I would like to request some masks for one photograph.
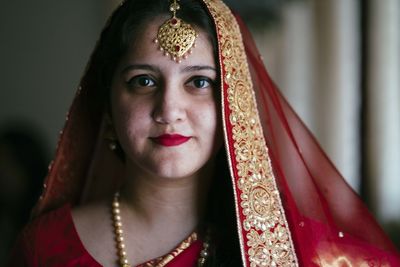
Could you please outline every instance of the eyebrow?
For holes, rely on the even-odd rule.
[[[127,71],[134,70],[149,70],[155,72],[160,72],[160,70],[159,68],[152,65],[146,64],[131,64],[127,66],[120,72],[122,73],[129,72]]]
[[[190,72],[204,70],[211,70],[216,72],[216,69],[210,66],[206,65],[196,65],[194,66],[188,66],[182,69],[182,72]]]
[[[153,65],[145,64],[131,64],[127,66],[120,72],[123,73],[133,70],[147,70],[155,72],[161,72],[161,70],[157,67]],[[191,66],[187,66],[182,69],[181,68],[181,72],[189,72],[205,70],[211,70],[216,72],[216,69],[210,66],[206,65],[195,65]]]

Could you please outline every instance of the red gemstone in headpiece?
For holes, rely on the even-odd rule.
[[[180,46],[176,45],[178,46],[175,46],[175,51],[178,52],[180,51]]]
[[[178,22],[179,21],[175,18],[174,17],[171,21],[172,26],[173,25],[176,25]]]

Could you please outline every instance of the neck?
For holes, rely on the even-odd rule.
[[[167,178],[159,177],[134,170],[128,167],[126,181],[121,191],[121,197],[123,202],[125,202],[133,218],[140,224],[146,227],[149,232],[155,229],[167,230],[177,235],[179,231],[184,235],[188,234],[198,227],[202,220],[204,214],[207,198],[209,181],[213,174],[213,167],[208,164],[195,175],[183,178]]]

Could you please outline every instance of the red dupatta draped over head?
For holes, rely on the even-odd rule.
[[[251,36],[242,22],[221,0],[202,0],[216,28],[218,47],[217,65],[220,71],[222,115],[226,155],[226,166],[229,170],[235,207],[237,231],[243,266],[400,266],[400,260],[393,246],[359,199],[343,179],[323,152],[313,137],[282,96],[268,75]],[[65,126],[60,138],[56,155],[46,180],[45,189],[34,211],[35,216],[67,202],[77,204],[114,191],[118,183],[123,163],[105,147],[103,118],[106,104],[96,95],[97,79],[96,48],[69,112]],[[118,9],[124,9],[123,3]]]

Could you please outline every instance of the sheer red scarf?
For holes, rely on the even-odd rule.
[[[321,148],[318,143],[273,83],[265,69],[263,63],[250,34],[239,18],[238,19],[245,45],[247,57],[251,71],[265,138],[284,204],[299,262],[306,266],[372,266],[396,266],[400,264],[397,252],[392,243],[378,225],[358,196],[345,181]]]
[[[235,198],[236,222],[242,255],[243,266],[347,266],[400,266],[400,260],[394,247],[357,196],[347,184],[329,160],[313,137],[280,93],[266,71],[256,47],[244,24],[219,0],[203,0],[216,27],[219,52],[218,61],[221,73],[221,101],[226,153]],[[44,192],[34,211],[34,216],[55,208],[66,202],[75,204],[113,192],[117,185],[123,163],[109,151],[103,137],[103,116],[105,105],[96,95],[97,77],[96,57],[92,57],[70,110],[58,147],[56,156],[49,171]]]

